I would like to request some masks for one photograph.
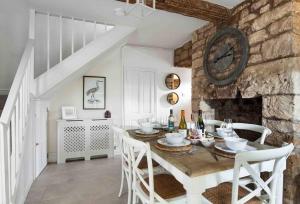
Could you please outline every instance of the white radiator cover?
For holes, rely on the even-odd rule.
[[[58,146],[57,163],[65,163],[66,159],[70,159],[82,157],[86,160],[90,160],[92,156],[106,155],[109,157],[113,157],[114,151],[114,141],[113,136],[111,133],[111,121],[106,119],[102,119],[100,120],[58,120],[57,122],[58,140],[57,144]]]

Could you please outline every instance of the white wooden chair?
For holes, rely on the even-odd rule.
[[[114,136],[116,137],[118,145],[117,145],[120,150],[121,156],[122,169],[121,178],[121,184],[118,196],[121,197],[121,196],[123,192],[124,182],[124,181],[126,177],[128,188],[128,204],[131,202],[132,193],[131,189],[132,183],[132,175],[131,168],[129,168],[129,158],[128,151],[125,149],[124,144],[124,138],[125,138],[129,137],[128,132],[125,130],[115,126],[112,127],[112,128]],[[147,169],[148,167],[147,162],[147,158],[143,157],[139,165],[139,167],[144,175],[147,175]],[[158,163],[154,162],[152,162],[153,169],[155,174],[157,174],[165,172],[165,171]]]
[[[230,203],[234,204],[249,203],[261,203],[261,200],[259,198],[266,201],[271,204],[280,203],[282,202],[282,191],[277,190],[278,181],[282,181],[280,185],[282,185],[283,172],[286,164],[286,160],[290,154],[293,150],[294,146],[292,143],[283,147],[274,149],[262,150],[246,152],[238,153],[235,158],[235,161],[233,177],[233,183],[224,183],[216,187],[209,189],[203,194],[210,202],[215,203]],[[271,174],[270,178],[266,181],[263,180],[253,167],[250,166],[250,163],[257,162],[269,161],[271,160],[275,160],[273,171]],[[250,175],[253,180],[256,184],[256,189],[253,190],[241,188],[239,183],[240,179],[239,176],[241,168],[245,169]],[[261,192],[262,190],[265,194],[261,196]]]
[[[208,119],[204,119],[203,121],[205,125],[214,126],[219,126],[220,127],[223,122],[223,121]]]
[[[132,191],[131,190],[132,174],[131,169],[129,166],[130,161],[128,151],[127,153],[127,149],[124,148],[124,138],[127,137],[128,137],[128,133],[125,130],[115,126],[112,127],[112,128],[114,136],[117,138],[118,147],[120,151],[121,155],[121,163],[122,167],[121,180],[121,184],[118,196],[120,197],[122,195],[124,183],[125,178],[126,178],[128,187],[128,204],[132,203],[131,202],[131,195]]]
[[[133,181],[132,185],[133,193],[133,204],[136,204],[138,199],[144,204],[164,203],[162,204],[184,201],[185,197],[185,191],[182,185],[172,176],[168,174],[160,174],[154,175],[152,164],[152,160],[150,147],[149,143],[145,143],[131,138],[124,138],[124,145],[128,150],[130,157],[131,161],[130,166],[132,169],[132,174]],[[147,172],[147,176],[144,175],[142,170],[139,167],[140,162],[144,156],[146,156],[148,165]]]
[[[262,134],[260,135],[262,136],[255,141],[261,144],[264,144],[266,137],[269,136],[272,132],[269,128],[259,125],[243,123],[233,123],[233,129],[243,130],[247,130],[259,133]]]

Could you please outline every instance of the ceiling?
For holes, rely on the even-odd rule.
[[[242,2],[244,1],[242,0],[206,0],[206,1],[220,5],[221,5],[230,9]]]
[[[152,15],[142,19],[132,16],[119,16],[115,15],[114,10],[116,8],[122,8],[127,4],[112,0],[37,0],[28,0],[31,7],[41,11],[49,12],[71,16],[79,17],[114,24],[133,26],[137,28],[137,32],[130,38],[129,43],[132,44],[165,48],[175,48],[181,45],[190,39],[192,32],[206,24],[207,22],[202,20],[164,11],[156,10]]]

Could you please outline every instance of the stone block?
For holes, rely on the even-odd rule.
[[[194,60],[198,58],[201,58],[203,55],[202,51],[196,51],[198,52],[194,52],[192,55],[192,60]]]
[[[240,19],[239,24],[243,24],[256,18],[258,16],[256,14],[252,13],[250,13],[250,14]]]
[[[277,6],[283,2],[288,2],[290,0],[274,0],[274,6]]]
[[[250,49],[250,54],[255,54],[260,53],[261,44],[259,44],[255,46],[251,46]]]
[[[263,117],[266,118],[278,119],[289,120],[293,120],[294,116],[294,96],[292,95],[275,95],[273,96],[264,96],[263,99]],[[281,128],[284,129],[283,125],[290,125],[290,130],[292,127],[292,123],[281,123],[283,124],[278,123],[277,125],[281,125]]]
[[[270,4],[268,4],[264,6],[260,9],[260,14],[264,13],[270,10]]]
[[[195,32],[193,32],[192,35],[192,43],[195,43],[198,39],[198,34]]]
[[[264,120],[263,124],[267,127],[273,131],[276,131],[280,133],[286,133],[293,134],[294,130],[294,123],[292,121],[282,120],[265,119]]]
[[[268,35],[265,29],[258,31],[250,35],[248,39],[249,40],[249,44],[252,45],[263,41],[267,39],[268,39]]]
[[[248,62],[248,64],[253,64],[258,63],[262,61],[262,57],[261,54],[253,54],[251,55],[250,56]]]
[[[259,17],[256,19],[254,21],[252,25],[252,30],[255,31],[260,30],[279,19],[280,19],[286,15],[291,15],[293,9],[293,5],[292,2],[288,2],[284,4],[280,6],[279,6],[274,9],[264,13]]]
[[[285,57],[289,56],[293,54],[293,46],[292,48],[293,42],[293,37],[291,33],[285,33],[275,38],[270,39],[266,41],[262,44],[262,52],[263,60],[267,61],[268,60]]]
[[[291,134],[281,133],[276,131],[272,131],[272,134],[267,137],[265,141],[265,143],[273,146],[278,147],[282,146],[283,143],[288,142],[286,143],[291,143],[293,139],[293,135]]]
[[[194,68],[198,68],[202,67],[203,63],[203,62],[202,58],[198,58],[192,61],[192,66],[193,70]]]
[[[256,11],[257,10],[263,6],[268,3],[268,0],[260,0],[256,2],[251,5],[251,9],[252,11]]]
[[[240,16],[240,18],[242,18],[246,17],[249,13],[249,9],[247,8],[246,8],[242,10]]]
[[[268,30],[271,35],[276,35],[283,32],[290,30],[292,30],[293,26],[292,20],[292,16],[288,16],[286,17],[285,17],[281,19],[280,20],[273,23],[269,26]]]
[[[262,95],[287,94],[294,94],[294,83],[291,78],[298,72],[298,68],[300,61],[300,57],[293,57],[291,58],[286,58],[247,67],[237,81],[237,86],[241,93],[242,97],[249,98]]]

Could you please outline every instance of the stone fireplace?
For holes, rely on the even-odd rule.
[[[262,125],[262,97],[258,97],[246,99],[240,98],[242,97],[238,97],[233,99],[215,99],[205,100],[201,101],[201,109],[203,112],[203,116],[208,119],[214,119],[223,121],[226,118],[232,119],[233,122],[250,123],[260,125]],[[254,141],[260,137],[260,134],[253,132],[238,130],[236,130],[237,134],[249,140],[250,141]]]
[[[192,108],[195,113],[200,108],[206,111],[214,112],[214,118],[223,120],[223,117],[227,117],[231,109],[241,112],[230,116],[238,122],[245,122],[261,124],[271,129],[272,133],[266,140],[267,143],[275,146],[280,146],[284,142],[293,142],[295,146],[294,152],[289,158],[284,180],[284,203],[300,203],[300,83],[300,3],[294,0],[253,0],[244,2],[232,9],[232,16],[226,25],[238,28],[247,36],[249,42],[250,50],[249,59],[246,68],[236,81],[229,85],[221,87],[210,83],[205,75],[203,68],[203,56],[206,44],[213,35],[225,25],[218,25],[210,23],[194,32],[192,38],[190,50],[192,50]],[[190,43],[186,43],[184,47],[181,47],[175,50],[175,66],[190,58],[187,51]],[[246,120],[251,111],[250,119]],[[226,110],[220,110],[222,106]],[[258,107],[256,111],[254,107]]]

